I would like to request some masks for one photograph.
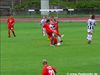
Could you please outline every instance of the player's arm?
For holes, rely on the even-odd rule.
[[[89,19],[87,22],[87,28],[89,28],[91,23],[91,21]]]
[[[90,26],[90,20],[87,21],[88,26]]]
[[[47,75],[47,70],[45,68],[42,72],[42,75]]]
[[[56,75],[57,72],[55,68],[53,68],[53,69]]]
[[[11,24],[13,27],[15,23],[15,19],[13,17]]]
[[[44,22],[43,18],[40,23],[41,26]]]
[[[7,19],[7,24],[9,24],[9,19]]]

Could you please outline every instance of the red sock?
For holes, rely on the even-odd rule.
[[[50,44],[53,45],[54,45],[53,38],[50,38]]]
[[[16,36],[14,30],[12,30],[12,32],[14,36],[15,38]]]
[[[10,37],[10,30],[8,30],[8,37]]]
[[[58,42],[56,38],[52,37],[51,41],[50,39],[50,44],[53,45],[57,44]]]
[[[57,44],[58,42],[56,38],[54,38],[54,44]]]

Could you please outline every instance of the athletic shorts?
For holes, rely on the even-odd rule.
[[[8,28],[9,29],[14,29],[14,26],[9,25]]]
[[[93,33],[93,29],[87,29],[87,32],[89,32]]]

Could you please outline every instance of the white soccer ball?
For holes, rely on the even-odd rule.
[[[61,44],[62,43],[57,43],[57,46],[60,46]]]

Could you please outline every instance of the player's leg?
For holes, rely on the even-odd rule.
[[[49,34],[48,37],[49,41],[51,37]]]
[[[90,44],[92,40],[92,30],[88,30],[87,41],[88,39],[88,44]]]
[[[58,42],[56,36],[54,39],[54,43],[56,46]]]
[[[59,31],[56,30],[56,35],[57,33],[59,42],[63,42],[62,37],[63,39],[64,33],[62,36],[59,32]]]
[[[54,41],[52,36],[50,39],[50,45],[54,45]]]
[[[52,39],[52,33],[47,33],[47,35],[49,38],[50,42],[50,46],[52,46],[53,40],[52,42],[53,37]]]
[[[8,37],[10,38],[11,37],[10,34],[10,29],[8,27]]]
[[[50,46],[53,46],[57,44],[57,39],[55,38],[54,33],[48,33],[48,34],[50,41]]]
[[[62,39],[60,35],[59,37],[59,34],[55,32],[51,35],[54,37],[52,41],[53,41],[57,44],[55,45],[59,45],[57,46],[61,45]]]
[[[62,39],[61,35],[56,31],[55,34],[56,35],[59,42],[63,42]]]
[[[53,37],[51,37],[50,42],[50,46],[54,46],[57,45],[58,41],[57,42],[57,38]]]
[[[43,27],[41,26],[42,36],[43,34]]]
[[[42,33],[44,37],[46,35],[46,31],[45,28],[42,27]]]
[[[91,44],[91,40],[92,42],[91,37],[92,36],[91,34],[88,40],[88,44]]]
[[[54,45],[57,45],[58,42],[57,37],[57,36],[54,32],[52,35],[54,43]]]
[[[16,37],[14,30],[14,28],[11,28],[11,30],[13,34],[14,37]]]
[[[63,42],[61,35],[59,35],[57,34],[58,41],[61,43],[62,42]]]
[[[58,35],[54,33],[53,35],[54,39],[53,40],[55,45],[60,46],[61,45],[61,41],[60,43],[58,38],[59,36]],[[61,40],[61,39],[60,38],[60,40]]]

